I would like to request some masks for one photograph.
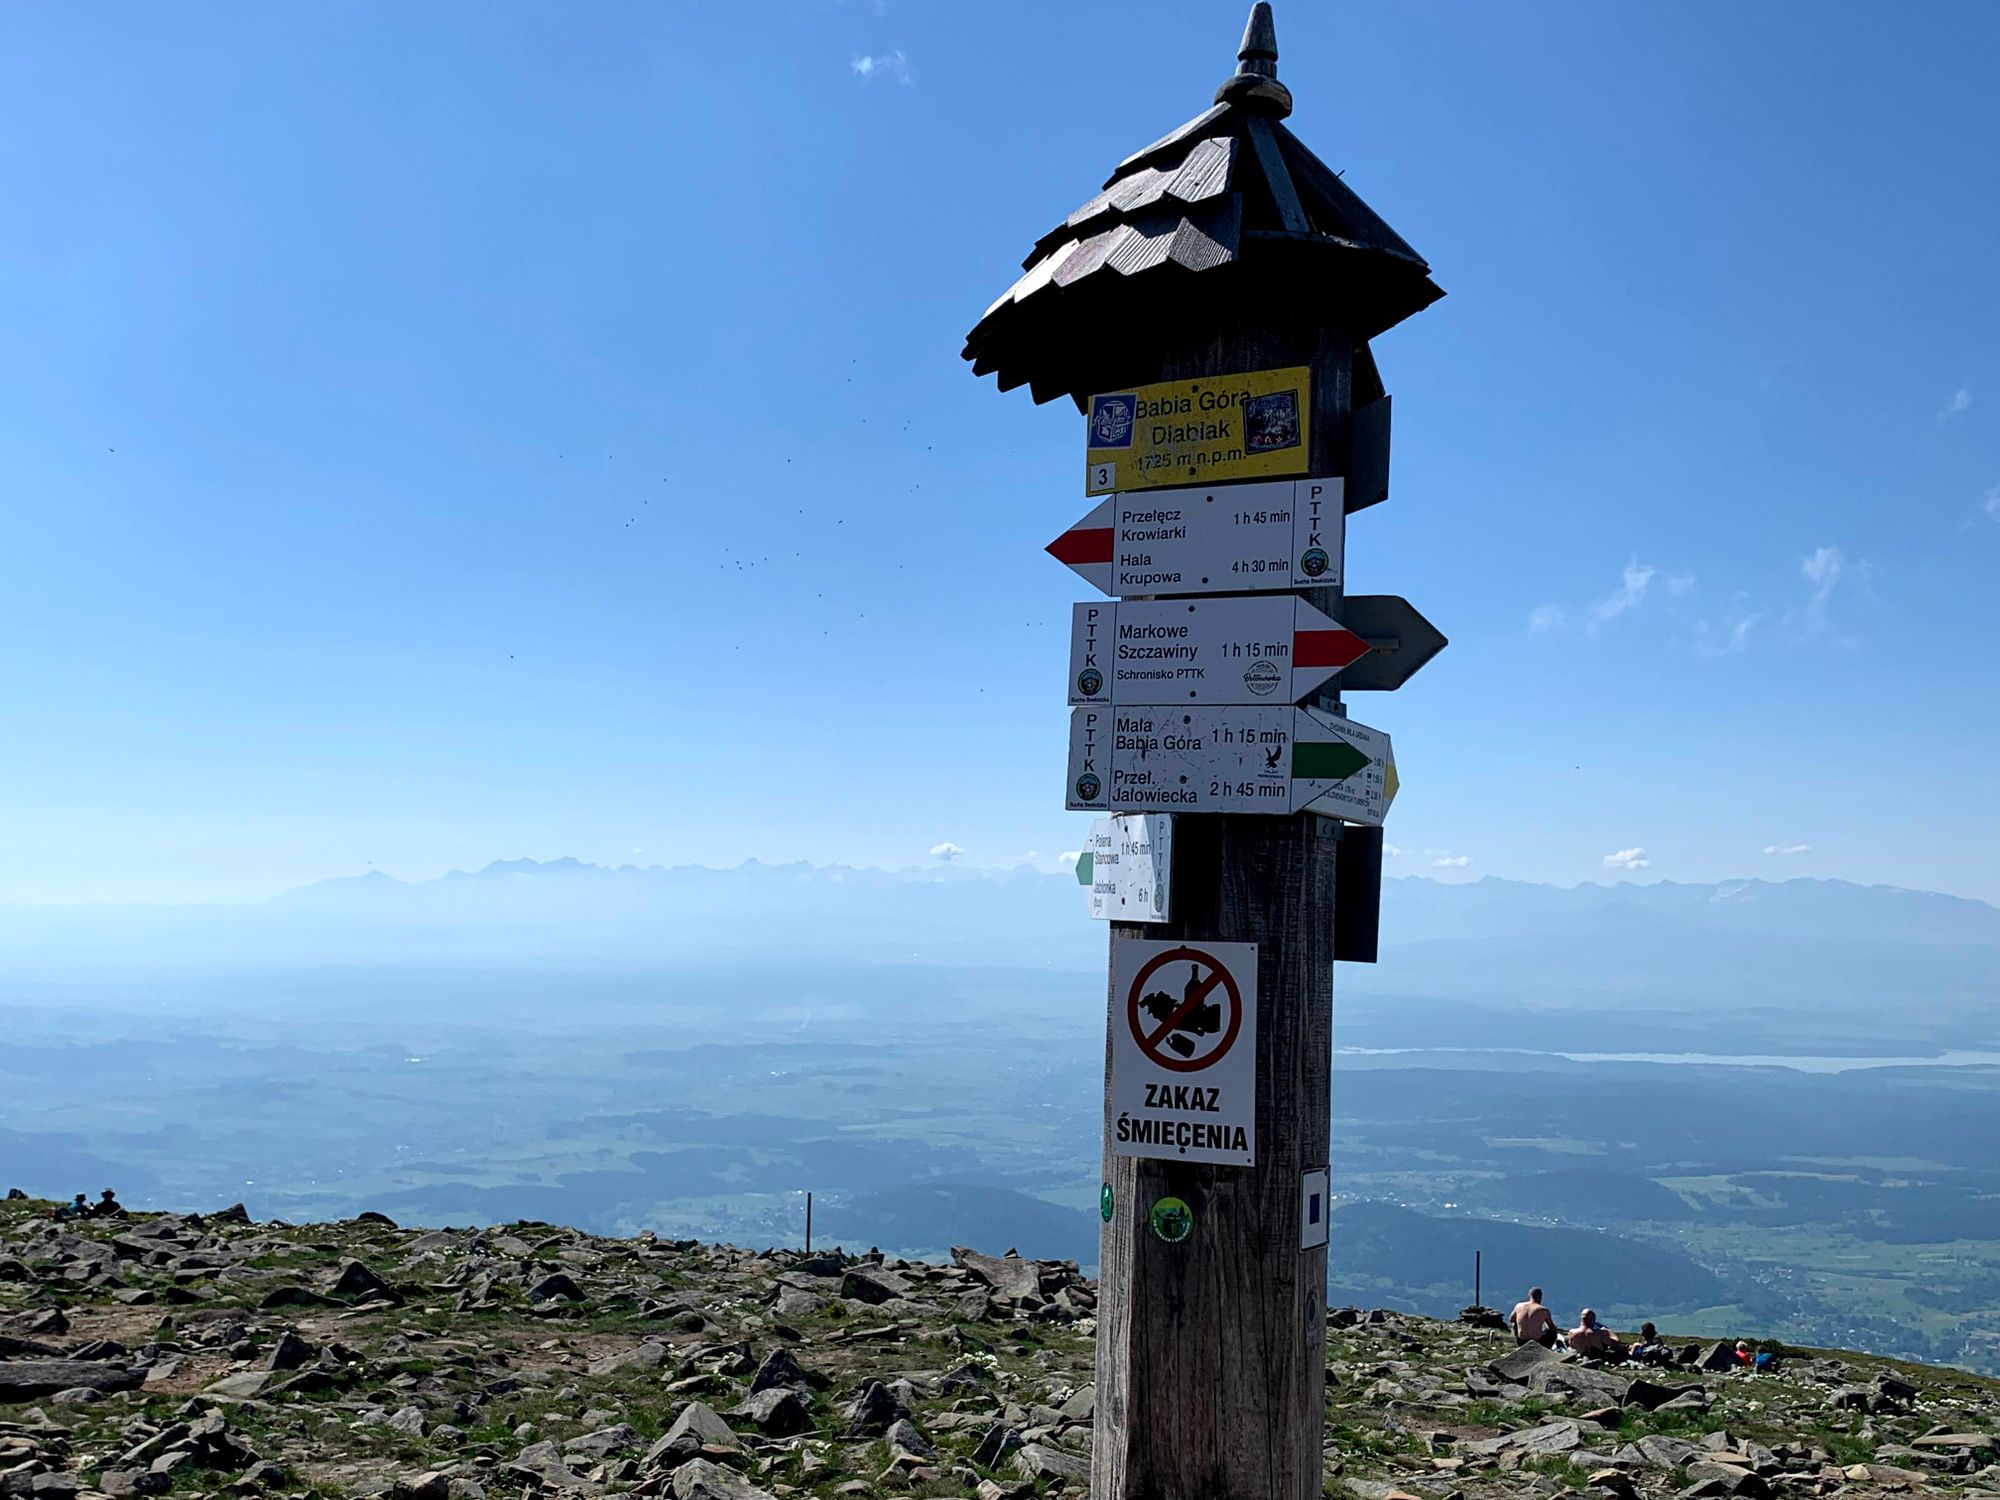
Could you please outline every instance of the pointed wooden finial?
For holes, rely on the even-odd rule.
[[[1272,6],[1266,0],[1257,0],[1250,12],[1238,53],[1240,74],[1254,74],[1273,79],[1278,75],[1276,66],[1278,55]]]
[[[1272,8],[1268,0],[1257,0],[1250,12],[1238,53],[1238,68],[1216,92],[1216,103],[1229,102],[1256,108],[1281,118],[1291,113],[1292,101],[1289,91],[1277,78],[1277,46]]]

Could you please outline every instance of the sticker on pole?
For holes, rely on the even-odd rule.
[[[1111,1150],[1115,1155],[1248,1166],[1255,1162],[1257,945],[1253,943],[1184,943],[1120,938],[1112,945]]]
[[[1189,1237],[1193,1226],[1193,1212],[1185,1201],[1176,1197],[1165,1197],[1155,1203],[1149,1213],[1149,1222],[1153,1233],[1165,1243],[1180,1244]]]
[[[1330,1168],[1307,1169],[1302,1175],[1300,1201],[1300,1249],[1304,1251],[1327,1245],[1329,1237],[1330,1193]]]

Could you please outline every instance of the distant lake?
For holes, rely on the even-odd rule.
[[[1830,1074],[1862,1069],[1900,1067],[2000,1067],[2000,1051],[1948,1050],[1925,1056],[1727,1055],[1704,1053],[1626,1053],[1566,1052],[1519,1048],[1383,1048],[1339,1047],[1336,1055],[1403,1058],[1505,1056],[1560,1058],[1571,1062],[1788,1068],[1799,1072]]]

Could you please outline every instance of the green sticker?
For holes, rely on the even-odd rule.
[[[1100,1217],[1105,1222],[1110,1222],[1113,1216],[1114,1208],[1114,1196],[1112,1186],[1107,1182],[1102,1185],[1100,1197]]]
[[[1193,1222],[1192,1211],[1186,1201],[1173,1197],[1166,1197],[1157,1201],[1150,1211],[1150,1224],[1155,1235],[1167,1243],[1183,1242],[1191,1233]]]

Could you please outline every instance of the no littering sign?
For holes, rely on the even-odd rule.
[[[1110,1032],[1112,1041],[1109,1134],[1114,1155],[1248,1166],[1255,1162],[1257,944],[1252,943],[1180,942],[1120,938],[1113,943]]]

